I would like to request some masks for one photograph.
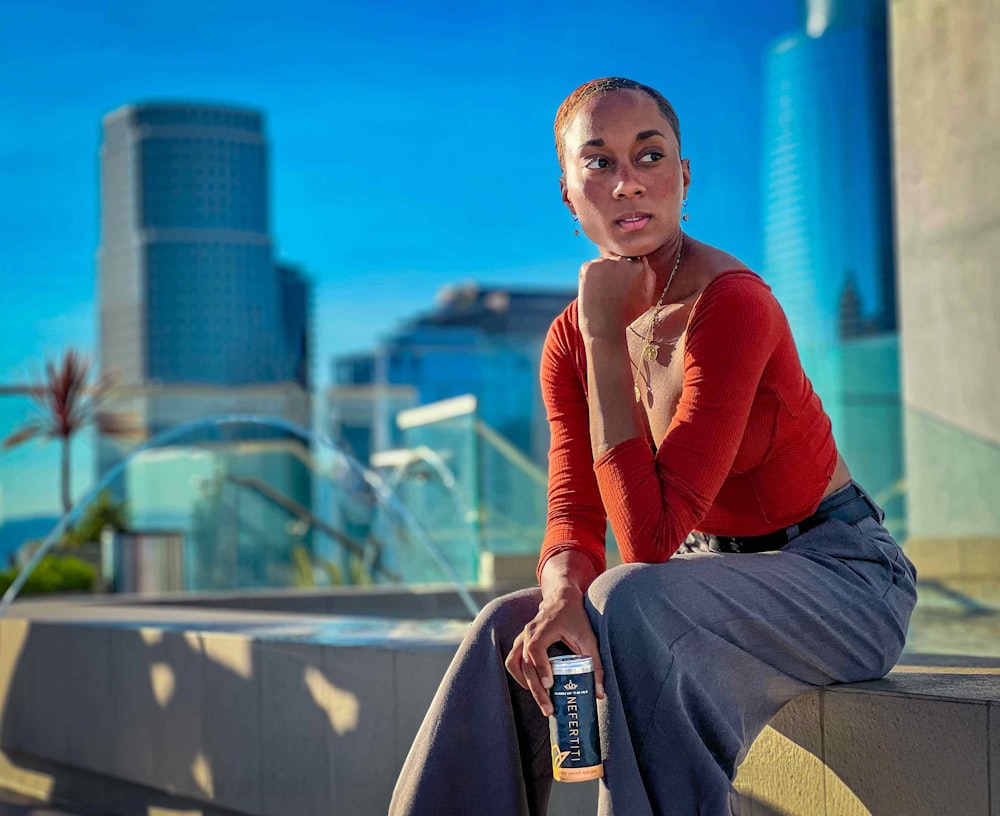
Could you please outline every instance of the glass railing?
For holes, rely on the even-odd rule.
[[[546,475],[539,465],[478,417],[476,399],[466,396],[402,412],[398,419],[406,448],[374,456],[373,461],[382,467],[394,469],[387,479],[395,484],[400,499],[428,531],[463,578],[472,582],[478,579],[482,554],[529,555],[537,553],[544,533],[546,513]]]
[[[54,558],[72,559],[92,568],[97,589],[113,592],[163,593],[168,592],[201,593],[271,589],[300,589],[355,585],[403,585],[450,582],[472,615],[479,609],[462,584],[467,576],[453,565],[455,547],[446,552],[381,475],[365,467],[334,444],[280,418],[239,415],[207,419],[174,428],[126,455],[62,518],[24,565],[0,602],[0,615],[20,592],[38,567],[56,569]]]

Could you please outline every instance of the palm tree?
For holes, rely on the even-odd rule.
[[[64,514],[71,509],[70,474],[71,439],[76,433],[88,425],[93,425],[101,434],[118,437],[130,435],[135,431],[122,416],[106,412],[103,405],[114,382],[109,375],[101,375],[90,385],[91,360],[71,348],[65,352],[61,361],[46,361],[44,382],[23,389],[33,401],[34,417],[3,440],[2,446],[4,451],[36,438],[59,439],[61,443],[61,500]]]

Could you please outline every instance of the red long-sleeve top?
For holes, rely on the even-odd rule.
[[[644,435],[618,443],[594,462],[589,431],[586,351],[579,328],[576,300],[553,323],[546,338],[541,361],[541,385],[551,432],[547,525],[537,573],[552,555],[570,549],[586,553],[600,573],[605,570],[605,529],[609,519],[624,562],[665,562],[693,529],[721,536],[750,536],[768,533],[800,521],[816,509],[835,470],[838,457],[829,420],[800,363],[786,317],[767,284],[749,270],[732,270],[714,278],[699,297],[690,314],[683,351],[683,386],[677,410],[659,446]]]

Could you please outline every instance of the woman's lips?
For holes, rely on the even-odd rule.
[[[619,219],[615,222],[625,231],[636,231],[641,229],[651,220],[651,216],[644,214],[634,214]]]

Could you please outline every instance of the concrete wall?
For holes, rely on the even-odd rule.
[[[273,816],[380,816],[386,813],[395,779],[433,696],[468,625],[462,622],[385,620],[183,609],[35,604],[24,618],[0,619],[0,785],[42,798],[82,803],[113,816],[145,815],[152,804],[190,814]],[[596,783],[561,787],[555,796],[552,816],[585,816],[596,808]]]
[[[1000,575],[1000,373],[1000,161],[1000,18],[995,0],[891,0],[891,24],[898,278],[910,523],[911,555],[925,576],[941,574],[953,561],[935,557],[950,540],[976,541],[993,553],[992,574]]]

